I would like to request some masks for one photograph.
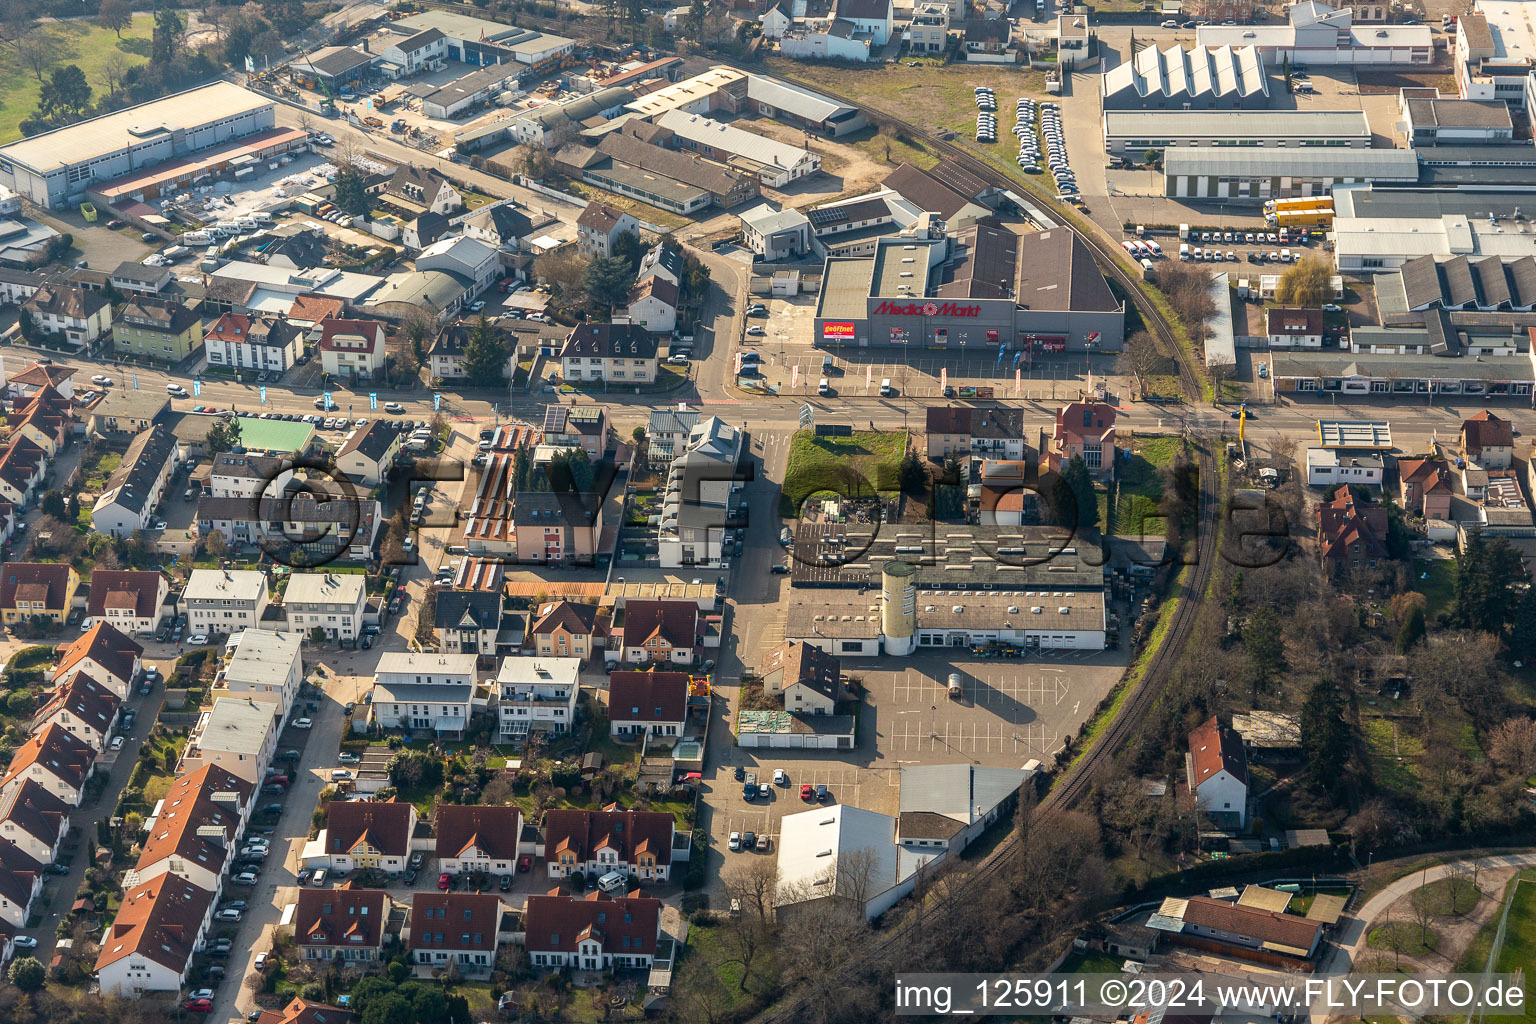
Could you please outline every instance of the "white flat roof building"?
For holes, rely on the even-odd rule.
[[[866,917],[875,918],[912,890],[921,861],[896,845],[896,818],[844,804],[782,816],[778,846],[777,906],[781,908],[825,897],[855,898],[862,893]]]
[[[275,126],[275,101],[228,82],[216,82],[27,138],[0,148],[0,183],[44,207],[60,206],[92,186]]]
[[[230,601],[253,604],[265,595],[267,587],[267,573],[256,570],[193,569],[183,592],[183,600],[190,602],[197,601]]]
[[[705,115],[671,110],[654,119],[657,126],[672,132],[685,148],[695,150],[710,159],[724,163],[736,170],[754,175],[771,187],[781,187],[788,182],[819,172],[822,157],[806,148],[796,147],[713,119]]]
[[[1105,143],[1108,153],[1129,155],[1139,158],[1148,149],[1166,150],[1199,146],[1235,146],[1246,150],[1315,147],[1368,149],[1373,135],[1363,110],[1267,110],[1260,113],[1247,110],[1106,110],[1103,115]]]
[[[427,684],[458,683],[475,680],[478,657],[475,653],[457,654],[402,652],[390,652],[380,656],[376,665],[375,680],[389,685],[411,683]]]
[[[223,697],[215,700],[212,709],[201,716],[189,739],[182,761],[182,773],[190,772],[207,764],[217,764],[233,774],[253,783],[259,780],[271,758],[278,731],[275,704],[246,697]]]
[[[222,683],[231,697],[247,697],[276,706],[278,717],[285,717],[291,708],[303,675],[301,651],[302,636],[295,632],[248,628],[236,636],[233,652],[223,671]]]

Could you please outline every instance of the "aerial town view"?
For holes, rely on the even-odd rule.
[[[1071,1024],[1312,1024],[1536,1021],[1520,990],[1536,953],[1536,0],[693,0],[675,8],[639,0],[0,0],[0,1020],[8,1024],[843,1024],[983,1015]],[[1441,1002],[1416,1002],[1404,980],[1435,981]]]

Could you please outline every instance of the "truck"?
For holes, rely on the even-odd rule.
[[[384,123],[382,119],[376,116],[370,115],[361,118],[362,123],[373,128],[379,128],[383,127]]]
[[[1331,227],[1335,215],[1332,196],[1319,196],[1265,201],[1264,210],[1267,223],[1271,226],[1294,229],[1312,227]]]
[[[952,699],[957,699],[962,696],[963,692],[960,675],[957,673],[950,673],[948,677],[948,682],[947,686],[948,696]]]

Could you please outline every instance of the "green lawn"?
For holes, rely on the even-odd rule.
[[[97,492],[105,488],[108,479],[121,463],[122,455],[116,452],[104,451],[91,467],[82,467],[81,490],[85,492]]]
[[[1433,560],[1412,562],[1410,586],[1426,598],[1425,616],[1427,622],[1434,623],[1441,612],[1449,612],[1454,602],[1455,574],[1455,562],[1448,560]]]
[[[1183,448],[1177,438],[1152,438],[1136,442],[1129,459],[1121,460],[1117,465],[1116,499],[1110,531],[1116,534],[1131,536],[1153,535],[1162,533],[1163,524],[1157,513],[1163,490],[1162,470],[1171,465]]]
[[[1432,929],[1421,929],[1417,924],[1404,921],[1395,921],[1371,929],[1368,935],[1368,943],[1372,948],[1389,951],[1408,956],[1417,956],[1435,949],[1438,944],[1438,934]]]
[[[145,63],[152,26],[152,15],[141,14],[134,17],[132,26],[124,31],[122,40],[88,20],[46,23],[44,29],[56,35],[60,45],[59,65],[78,64],[95,93],[104,91],[98,75],[110,54],[119,53],[128,65]],[[30,68],[24,65],[17,55],[13,45],[0,46],[0,145],[21,138],[19,123],[36,110],[40,84]]]
[[[1072,974],[1119,974],[1122,966],[1126,958],[1112,956],[1103,952],[1092,950],[1073,953],[1062,965],[1059,973]]]
[[[1495,969],[1501,973],[1521,973],[1528,978],[1536,968],[1536,877],[1531,877],[1533,872],[1522,872],[1523,882],[1514,883],[1510,896],[1512,903],[1508,914],[1505,941]],[[1527,1022],[1536,1021],[1536,1012],[1527,1001],[1525,1013],[1517,1019]],[[1495,926],[1495,922],[1490,920],[1490,927]]]
[[[1293,897],[1288,906],[1288,912],[1303,916],[1307,914],[1316,895],[1325,894],[1338,896],[1346,899],[1355,891],[1349,887],[1321,887],[1316,889],[1307,888]]]
[[[800,431],[793,437],[781,498],[781,515],[796,517],[804,501],[817,493],[837,494],[848,497],[871,497],[877,492],[897,491],[897,471],[907,443],[905,432],[857,432],[847,437],[816,437],[812,431]]]
[[[1416,791],[1419,784],[1417,762],[1424,752],[1421,742],[1405,727],[1400,724],[1394,730],[1394,723],[1381,717],[1362,717],[1361,730],[1367,746],[1367,752],[1373,780],[1385,789],[1403,793]]]
[[[1460,884],[1452,885],[1452,879],[1444,878],[1417,889],[1410,895],[1413,906],[1423,908],[1438,916],[1459,915],[1470,912],[1476,905],[1479,898],[1477,892],[1468,879],[1461,880]]]

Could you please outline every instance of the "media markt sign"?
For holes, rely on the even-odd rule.
[[[977,317],[981,315],[981,307],[977,305],[961,305],[951,302],[897,303],[883,300],[870,315],[888,315],[938,317]]]

